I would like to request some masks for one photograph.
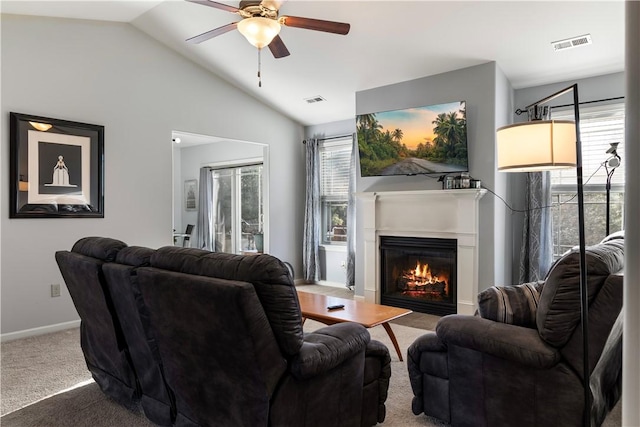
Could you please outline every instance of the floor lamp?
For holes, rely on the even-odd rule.
[[[584,205],[581,143],[580,139],[578,86],[575,84],[525,107],[528,110],[535,109],[566,93],[573,92],[573,102],[575,121],[555,120],[537,120],[505,126],[498,129],[496,138],[498,159],[498,170],[506,172],[533,172],[575,167],[577,172],[578,221],[579,235],[580,284],[580,300],[583,343],[583,365],[584,403],[583,426],[590,426],[591,399],[590,388],[590,375],[588,351],[588,299],[584,221]]]
[[[615,143],[610,143],[610,148],[606,152],[607,154],[611,154],[611,157],[607,159],[604,163],[605,170],[607,175],[606,182],[606,221],[605,236],[608,236],[610,233],[610,201],[611,185],[612,177],[614,173],[616,168],[620,165],[621,161],[621,157],[617,154],[617,150],[618,142],[613,142]]]

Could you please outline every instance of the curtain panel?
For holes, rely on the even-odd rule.
[[[356,234],[356,202],[355,198],[356,184],[356,170],[357,136],[354,132],[352,136],[352,148],[350,162],[350,167],[348,191],[347,220],[347,252],[346,275],[346,285],[349,289],[353,289],[355,285],[355,256]]]
[[[552,218],[550,206],[552,202],[550,176],[550,172],[527,173],[526,184],[526,196],[527,206],[524,213],[523,236],[520,260],[519,279],[520,283],[530,282],[544,279],[552,263],[553,257],[552,222]]]
[[[214,249],[212,228],[213,230],[213,208],[214,204],[213,195],[214,195],[213,188],[214,183],[212,174],[210,168],[204,167],[200,169],[200,181],[196,234],[197,248],[213,251]]]
[[[320,165],[318,145],[318,139],[309,139],[304,141],[306,149],[306,191],[304,225],[303,248],[303,276],[305,280],[315,282],[320,279],[319,247],[321,236],[321,232],[320,228],[321,220],[320,183]]]

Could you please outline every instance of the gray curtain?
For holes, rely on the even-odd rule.
[[[213,235],[213,227],[214,199],[213,201],[214,194],[213,187],[214,183],[211,171],[209,168],[204,167],[200,169],[200,181],[198,207],[196,234],[197,248],[213,251],[214,246]]]
[[[320,279],[319,249],[321,234],[320,228],[321,220],[320,181],[320,166],[318,144],[318,139],[309,139],[305,141],[306,153],[306,191],[303,244],[303,275],[305,280],[315,282]]]
[[[356,202],[355,198],[356,184],[356,168],[357,138],[354,132],[352,139],[353,141],[350,162],[350,167],[348,191],[347,220],[347,253],[346,276],[346,286],[352,290],[355,285],[355,253],[356,231]]]
[[[549,172],[527,173],[526,184],[526,195],[527,205],[524,216],[523,235],[520,260],[519,279],[520,283],[535,281],[544,279],[553,259],[552,218],[550,207],[551,203],[551,185]]]

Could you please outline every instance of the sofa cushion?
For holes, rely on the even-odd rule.
[[[127,246],[127,244],[121,241],[114,239],[102,237],[86,237],[77,241],[73,246],[71,251],[77,253],[107,262],[113,262],[115,259],[118,252]]]
[[[536,328],[536,315],[539,302],[540,293],[544,283],[543,281],[539,281],[511,286],[493,286],[478,294],[478,307],[480,316],[484,318],[500,322],[533,328]]]
[[[536,321],[538,330],[542,339],[552,346],[561,347],[567,343],[580,320],[581,313],[580,304],[580,260],[579,251],[575,248],[568,253],[564,255],[553,265],[548,274],[541,295]],[[624,239],[615,239],[586,248],[587,286],[589,305],[598,293],[606,279],[611,273],[616,273],[623,268],[624,254]]]
[[[273,330],[277,341],[283,353],[289,357],[299,352],[303,342],[302,319],[296,290],[288,269],[278,258],[268,255],[245,256],[206,251],[198,249],[169,246],[158,249],[151,257],[151,266],[162,269],[229,280],[248,282],[253,285]]]
[[[132,247],[127,247],[119,251],[116,256],[115,262],[125,265],[134,267],[149,266],[151,255],[156,251],[147,247],[130,246]]]

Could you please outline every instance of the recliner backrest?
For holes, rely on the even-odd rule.
[[[570,338],[580,320],[580,258],[578,252],[572,251],[564,256],[554,264],[548,274],[541,294],[536,319],[537,328],[541,338],[549,344],[556,347],[563,347]],[[586,248],[588,301],[590,305],[599,292],[608,276],[618,272],[623,268],[624,256],[624,239],[615,239]]]
[[[151,266],[158,268],[179,272],[228,280],[234,280],[247,282],[253,285],[268,319],[281,350],[286,356],[292,356],[298,353],[303,342],[302,320],[297,293],[287,267],[278,259],[269,255],[242,256],[224,253],[210,252],[198,249],[182,248],[169,246],[158,249],[151,257]]]
[[[592,372],[601,356],[606,342],[611,332],[613,326],[622,308],[623,298],[623,275],[612,274],[607,277],[597,296],[589,307],[588,313],[589,321],[589,367]],[[576,327],[570,339],[560,351],[564,359],[574,368],[576,373],[582,378],[583,370],[583,353],[582,328]]]
[[[87,237],[75,243],[71,251],[57,251],[55,257],[77,311],[81,319],[81,345],[87,365],[97,383],[105,393],[125,406],[132,407],[138,399],[135,371],[132,366],[120,323],[114,310],[113,302],[106,284],[102,269],[103,263],[113,261],[120,250],[126,247],[125,243],[113,239],[97,237]]]
[[[150,316],[151,329],[157,341],[168,384],[175,393],[177,413],[176,425],[267,426],[270,399],[287,366],[285,358],[281,352],[253,285],[246,282],[189,274],[151,267],[138,268],[139,285]],[[176,262],[188,265],[194,261],[193,254],[182,253],[173,255]],[[194,257],[203,260],[207,257]]]
[[[156,424],[166,426],[171,426],[175,415],[175,406],[172,401],[171,391],[167,388],[162,370],[162,364],[155,340],[149,330],[149,315],[139,288],[137,273],[137,268],[149,265],[150,256],[156,251],[152,249],[141,247],[126,247],[118,252],[114,262],[104,264],[103,269],[107,284],[114,303],[114,308],[123,327],[123,331],[139,381],[142,395],[141,400],[142,407],[147,417]]]

